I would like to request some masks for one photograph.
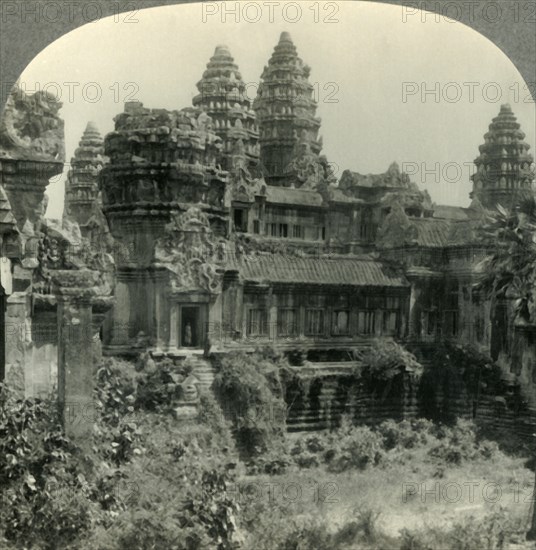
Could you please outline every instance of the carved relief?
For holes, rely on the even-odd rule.
[[[172,282],[172,290],[188,290],[201,289],[211,293],[215,293],[221,291],[221,274],[219,270],[222,266],[221,243],[214,236],[210,228],[208,217],[199,208],[191,207],[186,212],[174,216],[172,220],[166,227],[164,236],[157,241],[155,251],[156,264],[165,266],[173,273]]]

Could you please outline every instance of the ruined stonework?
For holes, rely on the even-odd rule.
[[[12,211],[20,230],[31,234],[44,216],[47,201],[45,192],[49,179],[62,171],[65,158],[63,137],[64,127],[63,121],[57,114],[62,105],[57,99],[44,92],[38,92],[31,97],[15,87],[8,98],[0,124],[0,143],[1,183],[8,195]]]
[[[6,106],[0,128],[0,198],[2,254],[1,269],[3,329],[5,333],[5,350],[1,357],[2,377],[12,388],[29,397],[57,395],[62,408],[64,424],[68,434],[84,438],[91,430],[91,422],[81,422],[81,411],[92,403],[94,349],[104,315],[112,305],[112,286],[95,255],[88,256],[83,246],[79,225],[65,217],[63,221],[44,219],[47,204],[45,191],[49,178],[62,172],[64,144],[63,122],[58,113],[60,105],[54,97],[41,93],[29,96],[15,87]],[[73,407],[79,410],[73,417]]]
[[[105,151],[111,161],[101,172],[101,185],[104,211],[115,239],[116,283],[116,307],[107,327],[109,349],[129,350],[140,334],[154,344],[168,348],[176,347],[176,333],[170,334],[170,315],[175,306],[170,300],[169,293],[180,289],[175,289],[182,266],[169,267],[170,261],[180,262],[181,255],[166,248],[165,234],[174,230],[168,225],[175,223],[194,206],[201,212],[200,219],[208,225],[203,235],[213,235],[215,239],[228,236],[230,196],[227,190],[228,174],[220,168],[223,149],[222,140],[215,132],[212,120],[206,113],[196,108],[188,108],[181,111],[151,110],[136,104],[126,104],[124,113],[116,117],[116,130],[105,138]],[[192,288],[193,280],[187,277],[188,285],[180,287],[186,292],[201,292],[191,300],[212,300],[201,284],[198,289]],[[185,270],[191,269],[194,263],[189,263]]]
[[[299,350],[313,379],[319,373],[327,380],[324,389],[315,388],[324,416],[343,409],[332,397],[342,391],[334,372],[347,373],[355,366],[355,357],[376,338],[394,338],[426,357],[442,342],[470,343],[495,358],[508,358],[516,375],[529,380],[535,366],[533,325],[514,326],[511,301],[505,298],[492,303],[478,284],[495,243],[485,232],[491,212],[500,205],[510,207],[533,195],[532,155],[510,107],[505,104],[493,120],[477,159],[470,204],[465,208],[438,205],[393,163],[380,175],[344,170],[338,183],[323,155],[309,68],[301,60],[289,34],[283,32],[265,69],[253,107],[237,65],[226,46],[217,46],[198,84],[192,106],[179,110],[151,109],[138,102],[127,102],[103,142],[94,124],[88,124],[73,157],[66,185],[65,213],[62,220],[45,220],[47,180],[63,170],[63,123],[58,115],[59,104],[45,93],[29,97],[16,90],[10,97],[0,128],[0,180],[1,297],[5,307],[5,380],[28,395],[44,395],[57,387],[65,421],[74,436],[86,438],[90,425],[72,422],[89,403],[94,378],[89,374],[100,352],[99,333],[102,325],[104,353],[191,361],[197,378],[208,387],[213,377],[212,363],[219,354],[268,346],[293,354]],[[416,396],[411,387],[396,397],[395,409],[402,415],[416,410]],[[392,415],[394,410],[370,405],[360,418],[372,413]],[[297,430],[308,411],[309,402],[295,419]]]

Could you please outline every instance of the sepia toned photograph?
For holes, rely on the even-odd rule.
[[[535,472],[536,468],[536,84],[526,79],[536,59],[535,34],[524,39],[519,60],[509,57],[505,33],[517,40],[536,27],[536,2],[496,1],[408,2],[213,2],[178,4],[145,0],[126,2],[4,1],[0,8],[2,91],[0,122],[0,550],[536,550]],[[33,52],[17,71],[5,61],[19,50]]]

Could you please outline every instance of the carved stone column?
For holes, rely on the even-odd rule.
[[[91,440],[95,414],[94,399],[95,349],[95,331],[99,331],[99,324],[114,301],[109,297],[103,295],[103,289],[99,285],[100,280],[99,272],[87,269],[80,270],[56,270],[50,272],[52,289],[57,301],[58,347],[58,400],[63,426],[66,434],[82,447],[87,446]],[[92,315],[95,308],[96,315]]]
[[[94,385],[92,343],[93,338],[92,315],[92,306],[89,298],[63,297],[58,303],[58,398],[62,421],[66,435],[81,443],[89,441],[92,431],[94,413],[93,396]]]

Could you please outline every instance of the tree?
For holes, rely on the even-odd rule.
[[[497,209],[490,217],[490,223],[483,228],[484,240],[487,244],[494,245],[494,253],[484,260],[482,267],[485,274],[481,286],[493,300],[500,299],[508,299],[513,300],[515,319],[526,322],[536,321],[536,203],[533,197],[522,202],[516,208],[508,210],[497,204]]]
[[[486,275],[482,285],[489,293],[493,299],[504,298],[513,300],[515,320],[527,323],[536,323],[536,201],[531,197],[512,210],[508,210],[499,205],[492,217],[491,222],[485,229],[485,238],[496,246],[494,254],[487,259],[484,266]],[[531,526],[527,534],[527,540],[536,540],[536,507],[533,507]]]

